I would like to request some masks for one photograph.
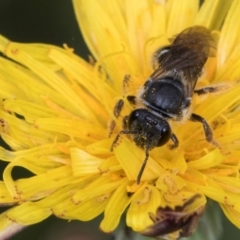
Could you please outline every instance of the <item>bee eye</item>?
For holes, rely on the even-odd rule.
[[[161,146],[167,143],[168,139],[169,140],[171,136],[171,131],[170,126],[166,125],[168,126],[163,127],[161,130],[161,135],[158,142],[158,146]]]
[[[162,134],[164,134],[168,133],[169,129],[170,128],[164,127],[162,130]]]

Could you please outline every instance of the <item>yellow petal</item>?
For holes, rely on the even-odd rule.
[[[127,176],[129,180],[136,180],[141,167],[143,162],[145,158],[145,152],[143,151],[139,151],[134,144],[124,137],[119,144],[114,149],[114,151],[119,162]],[[142,180],[151,180],[156,178],[160,175],[163,170],[151,157],[149,157],[147,165],[144,171],[142,176]]]
[[[127,193],[126,188],[129,182],[126,178],[121,186],[115,191],[110,200],[105,210],[104,214],[104,218],[100,225],[101,230],[105,232],[110,232],[114,230],[116,228],[119,223],[121,216],[126,208],[128,206],[132,199],[132,197],[128,197]]]
[[[188,27],[190,27],[193,23],[197,14],[198,9],[199,5],[199,1],[197,0],[181,0],[183,1],[168,0],[166,8],[168,17],[167,20],[167,35],[168,37],[172,37],[177,34],[178,34],[183,30]]]
[[[231,1],[221,0],[205,0],[202,4],[202,5],[199,11],[195,20],[195,24],[198,25],[202,25],[210,29],[215,30],[220,28],[223,21],[231,4]]]
[[[0,215],[0,230],[1,230],[6,227],[6,220],[8,221],[8,225],[9,225],[13,222],[17,223],[21,225],[28,225],[36,223],[41,221],[45,219],[51,215],[52,213],[50,209],[42,209],[37,206],[37,204],[30,202],[25,202],[19,206],[15,207]]]
[[[240,21],[240,13],[239,15],[240,9],[240,1],[238,0],[234,0],[228,13],[225,21],[222,28],[221,32],[221,36],[219,40],[218,49],[218,56],[219,54],[218,61],[218,67],[222,67],[226,62],[232,53],[233,54],[235,50],[236,52],[236,46],[239,40],[240,33],[240,29],[237,23]]]
[[[236,211],[232,206],[224,205],[226,204],[222,204],[220,205],[224,213],[227,217],[227,218],[231,220],[233,224],[239,228],[240,228],[240,215],[239,211]]]
[[[189,168],[192,168],[200,170],[201,169],[206,169],[219,165],[225,158],[225,156],[221,153],[219,149],[216,149],[211,152],[207,154],[201,158],[197,160],[189,162],[187,164]]]
[[[17,199],[14,199],[10,194],[4,182],[2,181],[0,181],[0,206],[6,206],[14,204],[16,201],[17,203]]]
[[[81,175],[90,174],[99,173],[99,164],[101,163],[101,159],[89,154],[86,152],[80,149],[76,148],[71,148],[70,150],[72,162],[72,166],[73,174],[76,175]]]
[[[151,211],[151,213],[155,213],[157,208],[161,205],[161,197],[160,193],[155,187],[148,185],[136,194],[132,200],[131,204],[127,213],[127,225],[131,227],[135,231],[141,231],[151,224],[152,224],[152,222],[148,215]]]
[[[106,208],[109,203],[109,196],[106,197],[100,198],[102,200],[98,200],[98,198],[95,198],[85,201],[84,201],[75,207],[77,208],[72,211],[68,211],[65,215],[65,218],[69,219],[78,219],[82,221],[88,221],[93,219],[100,215]],[[56,211],[57,214],[58,205],[55,209],[54,207],[54,212]]]
[[[111,181],[111,179],[109,179],[109,177],[102,176],[104,177],[100,177],[96,180],[88,185],[84,188],[80,190],[79,190],[73,195],[72,200],[73,202],[78,203],[84,200],[86,200],[100,196],[105,194],[106,193],[108,194],[112,192],[122,185],[125,181],[124,179],[121,179],[117,181]],[[98,188],[98,189],[95,188],[99,187]]]

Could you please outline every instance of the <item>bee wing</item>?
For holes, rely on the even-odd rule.
[[[158,67],[151,76],[152,79],[159,79],[164,73],[168,72],[172,72],[179,73],[183,75],[183,83],[185,87],[185,91],[186,97],[191,96],[195,87],[197,81],[202,72],[203,67],[208,58],[215,55],[216,44],[209,30],[202,26],[195,26],[186,29],[174,38],[171,45],[165,47],[157,51],[154,56],[155,60],[158,64]]]

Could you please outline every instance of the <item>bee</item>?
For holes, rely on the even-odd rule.
[[[178,147],[179,143],[177,136],[173,133],[168,120],[179,121],[184,121],[189,120],[195,122],[200,122],[203,126],[206,139],[208,142],[218,146],[218,145],[213,139],[213,133],[208,123],[203,117],[191,112],[191,104],[193,94],[201,95],[218,91],[219,86],[210,86],[198,89],[194,89],[198,80],[202,73],[203,68],[208,58],[214,55],[216,44],[209,30],[202,26],[194,26],[184,30],[174,38],[171,44],[156,51],[154,55],[154,60],[157,65],[157,67],[144,84],[142,88],[137,96],[127,96],[128,102],[136,108],[127,116],[123,117],[123,130],[119,132],[112,144],[111,151],[119,140],[120,135],[125,134],[131,135],[132,139],[137,146],[145,150],[145,157],[137,178],[137,184],[139,184],[149,156],[149,151],[156,147],[164,146],[170,139],[174,143],[169,147],[172,149]],[[114,116],[119,117],[124,101],[121,99],[116,105],[114,109]]]

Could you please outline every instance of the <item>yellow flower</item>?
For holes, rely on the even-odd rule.
[[[1,85],[0,126],[1,137],[9,146],[11,150],[0,147],[0,159],[8,163],[0,183],[0,204],[14,206],[0,215],[0,231],[9,227],[13,224],[28,225],[39,222],[53,214],[61,218],[88,221],[105,212],[100,226],[103,231],[110,232],[116,228],[123,212],[127,210],[126,219],[127,225],[137,231],[149,235],[159,223],[159,214],[165,216],[167,208],[175,216],[178,210],[188,219],[198,219],[204,209],[208,197],[219,203],[225,214],[233,224],[240,228],[240,203],[239,199],[240,185],[239,173],[240,163],[240,116],[239,112],[240,96],[240,84],[234,84],[240,75],[240,28],[237,24],[240,20],[240,0],[229,1],[221,0],[205,0],[200,8],[198,0],[171,0],[167,1],[141,0],[124,1],[120,0],[73,0],[74,6],[81,30],[96,61],[94,66],[75,55],[66,45],[64,49],[42,44],[23,44],[12,42],[2,36],[0,38],[0,51],[13,61],[0,57],[0,81]],[[173,129],[179,140],[180,144],[176,150],[169,150],[168,145],[152,150],[140,184],[136,185],[136,178],[145,156],[145,151],[137,147],[131,139],[123,135],[112,153],[110,148],[116,135],[122,128],[122,116],[127,115],[133,110],[126,100],[120,117],[115,119],[113,112],[115,102],[129,94],[134,95],[153,71],[151,64],[151,56],[157,48],[169,44],[168,39],[193,25],[201,25],[210,29],[218,41],[217,57],[211,59],[207,62],[203,76],[198,83],[198,87],[224,82],[235,86],[223,93],[210,96],[200,103],[196,98],[193,104],[194,112],[204,117],[213,128],[214,138],[221,146],[220,150],[206,141],[201,124],[187,122],[182,125],[173,123]],[[33,173],[32,177],[13,180],[12,171],[14,167],[21,167]],[[131,84],[126,92],[122,93],[122,83],[126,75],[131,75]],[[111,119],[116,120],[116,127],[111,137],[108,137],[108,124]],[[181,225],[177,231],[169,235],[170,240],[178,237],[182,232]],[[190,230],[195,231],[196,225]]]

